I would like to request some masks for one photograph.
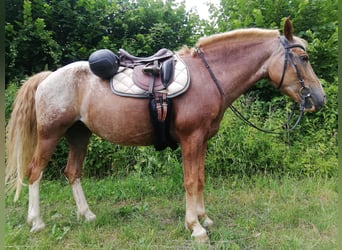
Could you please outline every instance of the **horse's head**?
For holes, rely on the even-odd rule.
[[[317,111],[322,108],[325,102],[325,94],[320,82],[312,68],[309,61],[309,57],[305,48],[307,43],[303,39],[293,36],[293,27],[289,18],[286,18],[284,26],[284,35],[280,37],[280,50],[277,50],[272,56],[268,69],[269,77],[277,88],[290,97],[297,103],[301,103],[301,107],[306,111],[311,111],[309,112]]]

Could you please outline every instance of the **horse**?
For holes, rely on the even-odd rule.
[[[205,183],[205,156],[207,148],[207,141],[217,133],[225,111],[240,96],[261,79],[268,79],[270,84],[298,103],[305,112],[314,112],[320,110],[325,104],[325,93],[318,78],[311,67],[306,49],[307,41],[293,35],[293,26],[291,20],[286,18],[283,28],[283,35],[277,30],[254,28],[239,29],[200,38],[193,49],[185,46],[176,52],[189,68],[191,83],[187,91],[173,99],[173,111],[171,119],[170,134],[181,148],[186,206],[185,211],[185,226],[195,240],[200,242],[208,240],[207,228],[214,224],[207,214],[205,209],[203,192]],[[77,214],[84,217],[86,221],[93,221],[97,216],[90,210],[81,185],[82,164],[87,152],[87,144],[92,133],[115,144],[130,146],[145,146],[152,145],[154,132],[147,108],[148,99],[124,97],[113,94],[110,89],[108,80],[103,80],[91,72],[87,61],[78,61],[60,68],[53,72],[49,71],[40,72],[30,77],[20,88],[15,100],[12,113],[7,128],[7,162],[5,179],[9,189],[16,190],[14,201],[18,200],[22,185],[27,177],[29,193],[28,212],[27,222],[31,225],[31,232],[42,230],[45,226],[40,214],[39,185],[45,168],[60,138],[65,137],[70,148],[64,173],[70,184],[77,208]]]

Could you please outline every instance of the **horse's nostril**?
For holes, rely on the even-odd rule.
[[[318,111],[323,108],[324,104],[326,103],[326,99],[325,98],[320,102],[316,103],[315,106],[316,111]]]

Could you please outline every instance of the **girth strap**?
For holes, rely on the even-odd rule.
[[[170,127],[172,107],[172,103],[171,99],[167,98],[166,93],[155,92],[155,97],[150,100],[149,104],[149,108],[151,120],[154,130],[154,146],[157,151],[162,150],[169,146],[172,149],[176,149],[178,146],[176,142],[173,139],[170,134]]]
[[[155,97],[157,113],[158,121],[161,122],[165,122],[165,121],[167,114],[168,109],[167,108],[167,97],[166,93],[158,93],[156,97]]]

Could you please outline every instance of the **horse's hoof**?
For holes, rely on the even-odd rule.
[[[204,235],[200,235],[195,237],[193,236],[194,239],[196,243],[205,243],[209,242],[209,238],[207,234],[205,233]]]
[[[193,232],[191,236],[192,236],[193,239],[194,237],[195,242],[200,243],[204,243],[209,241],[209,238],[205,229],[203,228],[200,229],[196,231],[195,229]]]
[[[88,222],[94,221],[96,219],[96,215],[94,214],[90,211],[83,216],[85,216],[85,220]]]
[[[80,220],[83,216],[85,220],[85,221],[90,222],[95,220],[96,219],[96,215],[88,209],[86,212],[78,212],[77,215],[77,219]]]
[[[40,231],[44,229],[45,227],[45,223],[40,219],[37,220],[32,223],[32,226],[30,232],[32,233]]]
[[[207,228],[211,228],[214,224],[214,222],[208,217],[206,217],[203,222],[203,227]]]

